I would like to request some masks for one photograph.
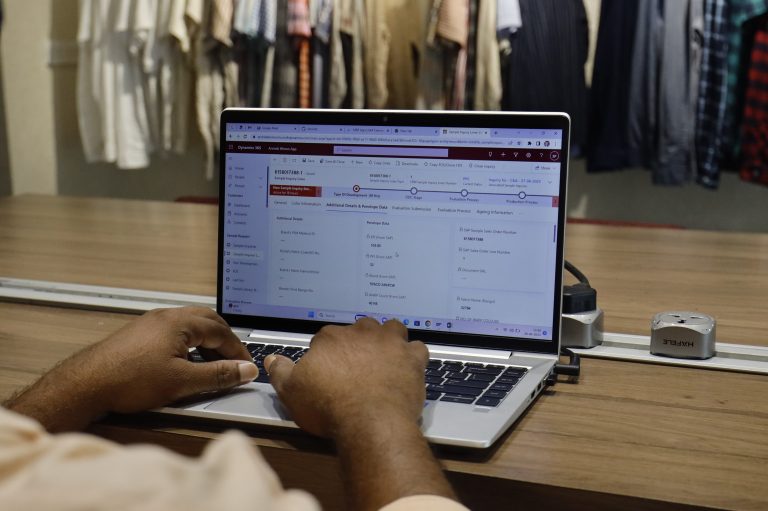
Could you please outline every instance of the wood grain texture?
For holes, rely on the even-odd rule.
[[[0,199],[0,276],[185,293],[215,295],[217,231],[217,207],[204,205],[125,200],[40,196],[17,196]]]
[[[438,451],[459,493],[476,509],[655,509],[768,509],[768,378],[760,376],[584,358],[580,384],[559,384],[544,394],[493,450],[481,456],[447,450]],[[195,293],[213,295],[215,283],[216,209],[211,206],[52,197],[17,197],[0,200],[0,276]],[[717,316],[720,340],[767,345],[768,315],[768,235],[577,225],[568,227],[567,258],[584,271],[598,290],[608,330],[646,334],[653,313],[668,309],[694,309]],[[0,398],[4,398],[71,353],[119,328],[132,317],[116,314],[15,304],[0,303]],[[329,510],[343,506],[337,463],[328,443],[305,436],[251,428],[246,430],[288,485],[316,492]],[[93,428],[96,433],[123,442],[155,441],[187,454],[196,454],[223,426],[141,417],[112,417]]]
[[[566,238],[566,257],[589,276],[592,285],[598,290],[598,304],[605,310],[606,331],[649,334],[651,319],[655,313],[667,310],[690,310],[704,312],[717,318],[717,337],[721,341],[768,346],[768,235],[645,228],[628,228],[584,225],[573,225],[568,228]]]
[[[0,199],[0,276],[210,295],[214,295],[216,279],[217,207],[206,205],[104,199],[39,196],[18,196]],[[598,292],[598,303],[605,312],[606,330],[616,332],[648,334],[654,313],[676,309],[701,311],[715,316],[718,321],[718,339],[729,342],[768,345],[768,235],[645,228],[628,228],[579,224],[568,226],[566,238],[566,257],[588,275]]]
[[[512,498],[520,509],[557,508],[565,502],[568,509],[664,509],[707,507],[727,509],[768,509],[768,478],[764,468],[768,463],[768,379],[763,376],[591,359],[585,359],[580,384],[560,384],[545,393],[494,449],[481,455],[442,449],[437,451],[462,497],[476,509],[504,508]],[[16,304],[0,303],[0,398],[4,398],[71,353],[107,335],[133,317],[116,314]],[[242,428],[264,452],[285,483],[317,493],[328,509],[339,509],[342,504],[337,464],[330,444],[299,433],[267,430],[251,426]],[[228,425],[144,415],[129,417],[114,416],[92,428],[93,432],[120,442],[157,442],[191,456]]]

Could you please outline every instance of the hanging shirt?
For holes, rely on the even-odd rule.
[[[240,105],[251,107],[257,106],[266,107],[270,106],[272,87],[272,65],[274,58],[274,48],[276,33],[276,0],[238,0],[236,6],[233,18],[233,30],[236,34],[235,49],[235,58],[238,63],[238,81]]]
[[[276,35],[271,100],[271,106],[277,107],[290,108],[297,106],[298,82],[298,70],[295,52],[287,28],[288,22],[287,1],[277,1],[276,18]]]
[[[233,17],[232,30],[251,37],[263,37],[268,43],[272,44],[275,42],[276,28],[276,4],[277,0],[237,0]]]
[[[475,83],[474,104],[469,107],[478,110],[499,110],[503,93],[500,64],[500,50],[497,37],[494,28],[497,6],[496,2],[480,1],[477,17]]]
[[[291,36],[296,47],[298,62],[298,94],[297,103],[300,108],[309,108],[311,105],[311,76],[310,47],[311,27],[309,19],[309,5],[308,0],[288,0],[287,5],[287,34]]]
[[[362,0],[336,0],[332,10],[332,22],[330,26],[329,63],[328,104],[331,108],[365,108],[365,91],[364,80],[365,66],[363,48],[365,29],[365,6]]]
[[[455,76],[455,68],[459,47],[454,43],[447,43],[437,36],[437,26],[443,0],[432,0],[429,13],[425,42],[420,61],[421,67],[419,75],[419,84],[418,95],[415,105],[417,109],[442,110],[449,108],[448,99],[451,95],[452,83]]]
[[[701,68],[696,118],[696,127],[695,142],[697,154],[697,182],[705,187],[714,189],[718,187],[720,178],[720,148],[722,144],[723,124],[725,120],[726,108],[728,35],[727,29],[728,3],[724,0],[705,0],[704,9],[704,25]]]
[[[664,2],[664,26],[661,58],[659,75],[658,162],[653,171],[653,180],[654,184],[677,185],[685,183],[692,177],[695,166],[694,125],[698,91],[703,25],[703,0]]]
[[[389,92],[387,86],[387,71],[390,47],[392,36],[387,25],[386,8],[386,3],[380,0],[365,0],[365,39],[364,68],[366,88],[366,104],[368,108],[379,109],[384,108],[387,104]]]
[[[497,18],[497,22],[496,31],[499,39],[504,39],[522,27],[523,23],[520,8],[519,0],[496,0]]]
[[[215,44],[210,37],[208,29],[210,27],[211,5],[203,0],[188,0],[185,11],[185,16],[189,23],[194,56],[195,80],[195,107],[199,131],[203,140],[204,160],[207,178],[212,180],[216,166],[215,156],[219,135],[219,116],[225,102],[224,83],[224,74],[213,53],[215,49]]]
[[[189,36],[184,18],[185,0],[156,1],[153,8],[155,12],[155,26],[151,36],[151,43],[146,47],[144,62],[147,85],[147,104],[154,141],[154,146],[163,153],[170,152],[181,154],[186,151],[191,97],[192,72],[189,54],[190,48]]]
[[[78,119],[85,157],[88,162],[115,162],[119,168],[130,169],[148,167],[152,148],[151,137],[143,84],[143,50],[154,23],[152,12],[143,2],[134,2],[127,0],[113,0],[106,2],[95,0],[81,0],[79,6],[78,46],[79,58],[77,87]]]
[[[317,108],[327,108],[329,104],[330,60],[330,46],[334,6],[333,0],[310,0],[310,20],[313,35],[312,48],[312,107]]]
[[[585,65],[585,78],[587,86],[591,86],[598,31],[600,23],[600,18],[601,0],[584,0],[584,4],[587,16],[589,27],[589,37],[588,56]]]
[[[586,148],[587,168],[589,172],[612,170],[628,167],[629,163],[629,108],[634,45],[640,0],[602,0],[600,17],[589,105],[588,144]]]
[[[587,54],[588,30],[586,15],[582,0],[520,0],[523,25],[512,37],[510,54],[505,60],[503,110],[545,111],[564,111],[570,114],[572,129],[571,146],[583,146],[586,135],[586,87],[584,79],[584,65]]]
[[[768,6],[765,0],[730,0],[727,22],[728,43],[726,92],[725,117],[723,124],[722,144],[720,148],[720,155],[725,163],[731,163],[736,157],[738,142],[738,133],[743,106],[743,92],[745,88],[742,71],[745,67],[742,54],[742,43],[745,35],[743,29],[747,21],[768,12]]]
[[[739,171],[741,180],[768,185],[768,30],[762,28],[756,31],[752,48],[748,76],[742,127],[741,148],[742,160]]]
[[[398,109],[412,109],[416,103],[419,91],[419,78],[429,12],[433,0],[392,0],[382,3],[386,5],[386,20],[388,31],[390,35],[389,42],[386,78],[387,100],[387,107]],[[402,15],[407,12],[407,16]]]

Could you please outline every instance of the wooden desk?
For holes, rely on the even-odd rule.
[[[440,451],[449,475],[466,503],[478,509],[687,509],[705,507],[732,509],[768,509],[768,379],[762,376],[600,360],[585,360],[579,385],[559,384],[545,393],[491,453],[481,460],[462,453]],[[0,276],[204,294],[215,293],[216,208],[200,205],[26,196],[0,200]],[[655,311],[678,308],[700,310],[716,316],[721,341],[768,345],[768,235],[575,225],[568,227],[567,257],[586,273],[597,288],[609,332],[645,333]],[[125,315],[14,304],[0,303],[0,399],[31,381],[64,356],[100,339],[132,318]],[[341,507],[337,463],[328,444],[306,436],[253,429],[248,431],[288,486],[305,488],[319,496],[328,510]],[[140,418],[110,418],[92,431],[122,442],[158,442],[184,453],[197,453],[216,432],[214,427]]]

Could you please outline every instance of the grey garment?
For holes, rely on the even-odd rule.
[[[297,107],[298,73],[297,57],[291,39],[287,32],[287,1],[278,1],[277,5],[276,18],[276,41],[275,45],[271,103],[273,107],[292,108]]]
[[[677,185],[690,181],[695,168],[695,123],[704,23],[704,0],[686,0],[664,1],[640,1],[633,54],[628,125],[629,157],[630,164],[652,168],[654,184]]]
[[[658,124],[657,114],[658,74],[659,60],[661,56],[664,29],[663,6],[657,1],[640,1],[638,5],[637,19],[631,64],[631,71],[628,116],[628,163],[632,166],[651,168],[656,166],[656,148],[658,144],[657,128]]]
[[[659,74],[659,129],[658,164],[653,173],[653,183],[676,185],[689,181],[695,170],[695,120],[703,38],[703,0],[689,0],[687,1],[664,1],[664,22],[663,53]]]
[[[312,41],[313,45],[312,50],[312,108],[329,108],[329,83],[330,45],[316,36]]]
[[[312,68],[311,75],[312,95],[311,104],[313,108],[325,108],[329,107],[330,64],[331,60],[330,47],[334,2],[330,0],[318,0],[310,2],[310,23],[313,29],[312,50]]]

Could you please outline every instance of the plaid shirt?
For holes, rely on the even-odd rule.
[[[768,186],[768,31],[761,29],[755,33],[754,44],[752,49],[746,94],[742,128],[742,142],[741,146],[742,158],[740,169],[740,175],[743,180],[757,182]]]
[[[700,76],[697,109],[696,136],[696,147],[698,164],[697,175],[697,182],[706,187],[714,189],[718,187],[720,176],[719,172],[720,156],[718,150],[721,144],[726,107],[728,39],[727,35],[728,3],[724,0],[705,0],[704,11],[704,37],[702,49]]]
[[[745,22],[768,11],[767,0],[730,0],[728,36],[727,78],[725,116],[723,127],[723,135],[720,147],[720,153],[723,157],[732,159],[738,151],[738,134],[740,114],[737,110],[739,106],[738,101],[738,91],[743,89],[740,74],[742,67],[742,28]]]

